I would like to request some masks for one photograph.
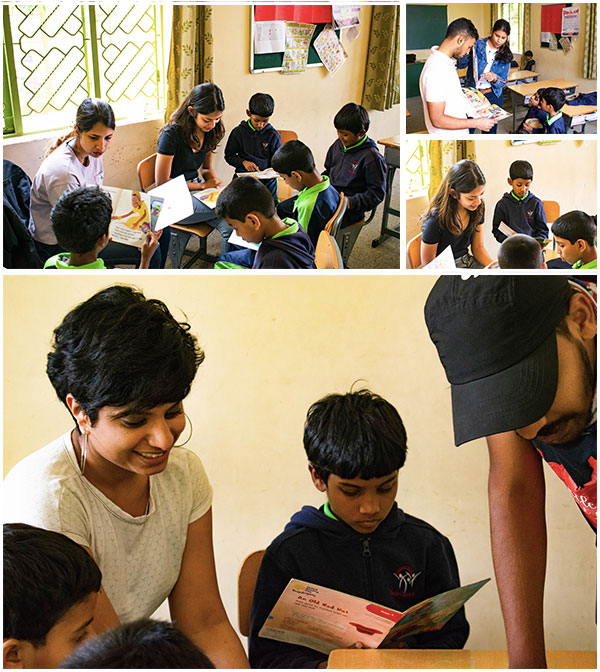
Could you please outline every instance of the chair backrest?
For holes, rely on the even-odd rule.
[[[334,238],[337,236],[342,220],[347,208],[348,203],[348,199],[345,197],[343,192],[340,192],[340,200],[337,208],[330,220],[326,223],[325,230]]]
[[[315,262],[317,269],[338,269],[343,268],[343,263],[341,253],[338,245],[336,241],[326,229],[320,232],[315,251]]]
[[[137,170],[138,178],[141,190],[145,192],[155,184],[155,167],[157,154],[155,153],[138,162]]]
[[[410,240],[407,245],[407,262],[408,268],[415,269],[419,268],[421,264],[420,247],[421,246],[422,232],[420,232]]]
[[[550,226],[560,215],[560,206],[558,202],[554,201],[543,201],[543,206],[547,222]]]
[[[238,575],[238,623],[240,633],[244,636],[249,636],[250,619],[250,615],[255,587],[260,566],[265,550],[257,550],[247,556],[243,562]]]
[[[289,130],[277,130],[281,138],[282,146],[286,143],[291,140],[297,140],[298,136],[296,132]]]

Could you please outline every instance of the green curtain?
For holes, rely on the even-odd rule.
[[[594,3],[588,3],[586,7],[585,32],[584,38],[585,42],[584,49],[583,77],[587,79],[597,79],[597,34],[596,30],[597,20],[597,5]]]
[[[531,5],[527,3],[523,5],[522,18],[522,36],[521,59],[522,64],[524,60],[524,54],[526,51],[531,49]]]
[[[368,54],[362,100],[362,105],[366,108],[383,111],[400,102],[400,6],[379,6],[375,5],[372,9],[372,14]]]
[[[429,199],[432,199],[441,183],[449,168],[457,162],[463,159],[468,159],[476,161],[475,141],[471,140],[437,140],[428,142],[429,148],[429,173],[430,177],[429,188]]]
[[[167,76],[167,101],[165,115],[166,122],[193,87],[201,83],[212,81],[213,56],[212,7],[207,5],[173,5],[172,33],[170,55]]]
[[[493,25],[499,18],[503,18],[502,15],[502,7],[501,3],[489,3],[490,16],[489,17],[489,30],[487,33],[488,36],[491,35]],[[484,35],[480,35],[480,37],[485,37]]]

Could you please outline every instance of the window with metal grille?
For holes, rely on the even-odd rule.
[[[430,179],[428,155],[427,145],[427,141],[408,139],[406,146],[407,151],[405,164],[406,178],[406,195],[407,199],[425,195],[428,193]]]
[[[134,118],[138,120],[161,111],[164,107],[165,58],[163,47],[163,6],[159,4],[122,3],[112,5],[38,4],[12,4],[3,6],[3,98],[4,136],[19,135],[68,127],[74,122],[76,110],[83,99],[89,96],[101,97],[110,102],[118,119]]]
[[[511,52],[520,54],[522,50],[523,38],[523,5],[520,3],[499,3],[500,16],[497,18],[503,18],[510,24],[511,30],[509,41]]]

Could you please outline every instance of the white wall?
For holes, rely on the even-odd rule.
[[[283,528],[291,515],[304,504],[319,505],[324,500],[311,484],[302,445],[302,428],[307,406],[325,393],[347,391],[358,378],[396,405],[407,427],[409,451],[406,465],[401,471],[397,502],[409,512],[430,522],[452,539],[463,583],[493,576],[489,543],[486,485],[488,462],[484,440],[456,448],[453,443],[449,387],[424,323],[423,305],[435,278],[428,276],[240,276],[112,274],[52,277],[52,282],[40,276],[7,276],[4,280],[4,471],[70,427],[68,412],[57,400],[44,372],[52,330],[72,306],[113,281],[133,282],[150,296],[164,299],[178,317],[184,311],[207,354],[185,408],[193,421],[194,433],[190,446],[201,456],[214,487],[215,549],[221,589],[230,619],[236,620],[236,575],[244,555],[268,544]],[[551,649],[593,649],[595,644],[595,540],[563,484],[548,470],[549,563],[546,598],[547,644]],[[468,648],[497,649],[505,646],[498,598],[492,581],[466,608],[471,627]]]

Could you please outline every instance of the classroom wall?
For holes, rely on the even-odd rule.
[[[226,106],[223,118],[227,134],[244,118],[250,96],[259,91],[273,94],[276,105],[272,123],[277,128],[295,130],[303,141],[311,147],[318,167],[322,169],[326,151],[336,138],[333,117],[346,102],[361,102],[368,47],[372,5],[362,5],[360,36],[352,44],[342,39],[349,59],[333,79],[324,67],[310,68],[303,74],[283,76],[280,72],[250,75],[250,27],[251,7],[247,5],[213,5],[214,58],[214,80],[223,90]],[[148,121],[118,125],[113,142],[104,159],[106,185],[133,189],[138,187],[136,168],[140,160],[156,151],[156,142],[164,121],[162,116]],[[47,134],[16,138],[3,142],[4,158],[21,166],[30,177],[35,176],[47,148],[62,131],[55,131]],[[371,122],[369,135],[376,140],[400,133],[400,105],[384,112],[369,111]],[[225,138],[215,154],[214,163],[217,173],[226,184],[233,174],[233,168],[224,161]]]
[[[308,405],[321,396],[332,391],[345,392],[359,378],[397,406],[408,431],[408,457],[399,479],[398,503],[407,511],[430,522],[452,540],[464,583],[493,576],[489,539],[486,486],[488,459],[484,440],[456,448],[453,443],[449,386],[423,320],[423,305],[435,278],[428,276],[231,276],[148,276],[133,272],[72,278],[57,274],[51,286],[39,276],[5,276],[4,281],[4,472],[29,453],[46,444],[72,426],[67,411],[57,399],[44,373],[51,333],[70,308],[113,281],[136,283],[148,296],[164,299],[179,318],[183,310],[207,355],[185,406],[195,429],[189,446],[202,458],[214,488],[214,537],[220,586],[229,617],[236,623],[236,576],[244,556],[266,545],[282,530],[289,517],[304,504],[320,505],[324,500],[311,483],[302,446],[302,427]],[[595,645],[595,539],[563,484],[547,469],[549,553],[546,601],[547,646],[552,649],[593,649]],[[496,649],[505,646],[499,603],[493,581],[466,608],[472,628],[467,648]]]
[[[597,90],[597,80],[583,79],[584,43],[585,21],[588,8],[588,3],[573,3],[573,7],[580,7],[581,35],[575,39],[572,51],[566,55],[563,50],[552,51],[547,48],[541,48],[541,4],[531,3],[531,46],[536,63],[535,71],[540,73],[540,80],[558,78],[563,78],[578,84],[577,92],[589,92]]]

